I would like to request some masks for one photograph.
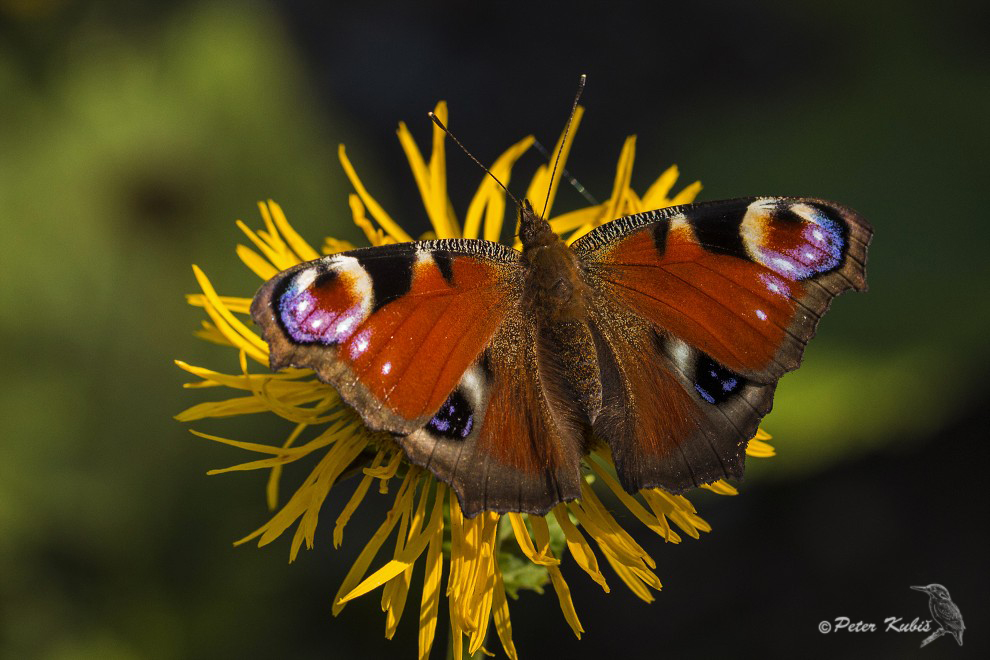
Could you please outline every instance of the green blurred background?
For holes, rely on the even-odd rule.
[[[918,647],[918,634],[819,635],[816,623],[842,615],[876,621],[891,615],[927,618],[924,597],[907,586],[940,581],[949,588],[970,626],[964,651],[978,655],[987,612],[982,467],[987,465],[988,281],[987,153],[990,148],[990,9],[978,2],[795,2],[609,3],[604,8],[440,2],[338,6],[303,2],[106,2],[0,0],[0,342],[0,658],[360,657],[416,654],[415,608],[411,605],[394,641],[384,641],[377,597],[361,598],[332,620],[329,599],[386,507],[380,497],[359,508],[341,550],[332,551],[330,524],[318,531],[318,547],[289,566],[287,538],[261,550],[230,543],[266,520],[262,473],[207,478],[204,471],[244,460],[244,455],[193,437],[171,415],[219,393],[184,390],[175,358],[221,370],[236,370],[236,354],[193,338],[202,315],[182,298],[196,288],[189,264],[202,265],[222,293],[250,296],[258,282],[234,256],[236,217],[258,226],[256,200],[273,197],[313,244],[327,234],[358,241],[345,200],[350,188],[335,158],[341,141],[372,192],[414,234],[428,225],[393,129],[404,119],[424,146],[431,130],[425,114],[441,98],[450,102],[452,129],[485,162],[530,132],[551,145],[563,124],[578,74],[587,73],[586,114],[567,168],[599,198],[607,197],[623,137],[639,134],[634,184],[641,190],[671,162],[681,167],[682,185],[701,178],[704,199],[763,194],[821,196],[856,207],[875,227],[867,294],[842,297],[824,321],[800,371],[784,378],[765,428],[776,436],[777,459],[752,461],[739,498],[694,497],[715,531],[673,547],[636,533],[656,559],[664,590],[653,605],[642,605],[618,585],[606,596],[571,564],[564,567],[587,634],[580,643],[572,638],[553,597],[527,593],[511,604],[517,645],[525,657],[619,653],[630,658],[755,650],[771,656],[900,656]],[[286,429],[274,420],[249,419],[192,425],[228,437],[282,440]],[[462,214],[481,176],[467,159],[450,152],[450,195]],[[323,520],[332,520],[349,494],[347,487],[329,498]],[[534,152],[520,163],[515,182],[525,180],[541,161]],[[957,650],[947,638],[924,650],[929,657]],[[578,207],[578,194],[563,191],[556,211]],[[443,656],[443,621],[435,651]]]

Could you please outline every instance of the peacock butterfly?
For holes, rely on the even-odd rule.
[[[866,291],[865,262],[872,229],[856,212],[835,203],[810,198],[756,197],[677,206],[623,217],[603,225],[567,246],[526,200],[519,206],[520,251],[485,240],[443,239],[363,248],[326,256],[288,269],[262,285],[250,311],[269,345],[272,370],[290,366],[311,368],[321,380],[334,386],[369,428],[391,432],[410,461],[452,486],[467,517],[484,511],[541,513],[580,495],[582,457],[599,442],[610,448],[621,485],[629,492],[657,486],[673,493],[743,473],[745,446],[770,408],[778,378],[799,366],[805,346],[833,297],[847,290]]]

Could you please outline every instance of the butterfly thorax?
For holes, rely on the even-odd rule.
[[[557,235],[546,220],[536,215],[527,199],[520,212],[520,239],[523,245],[523,260],[526,266],[525,301],[531,310],[549,322],[581,321],[586,318],[586,302],[587,286],[581,275],[580,264],[576,255]]]

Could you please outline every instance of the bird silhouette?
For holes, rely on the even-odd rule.
[[[911,586],[912,589],[924,592],[929,595],[929,607],[933,618],[940,628],[922,642],[921,648],[943,635],[950,633],[961,647],[963,643],[962,639],[965,628],[960,610],[952,601],[946,588],[939,584],[931,584],[926,586]]]

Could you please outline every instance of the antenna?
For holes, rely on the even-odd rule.
[[[561,178],[566,179],[572,187],[588,201],[590,205],[595,206],[601,204],[587,189],[584,185],[579,182],[566,168],[560,168]],[[544,157],[548,164],[552,156],[539,140],[534,139],[533,147]]]
[[[549,182],[547,194],[541,217],[544,218],[549,201],[550,193],[552,189],[553,179],[556,173],[557,168],[566,140],[577,106],[580,97],[583,91],[587,77],[585,73],[580,76],[578,87],[561,141],[561,145],[554,162],[553,168]]]
[[[521,201],[516,197],[492,174],[490,170],[477,159],[452,133],[432,111],[427,113],[434,123],[449,136],[458,147],[501,187],[505,192],[515,203],[517,207],[521,208]]]

